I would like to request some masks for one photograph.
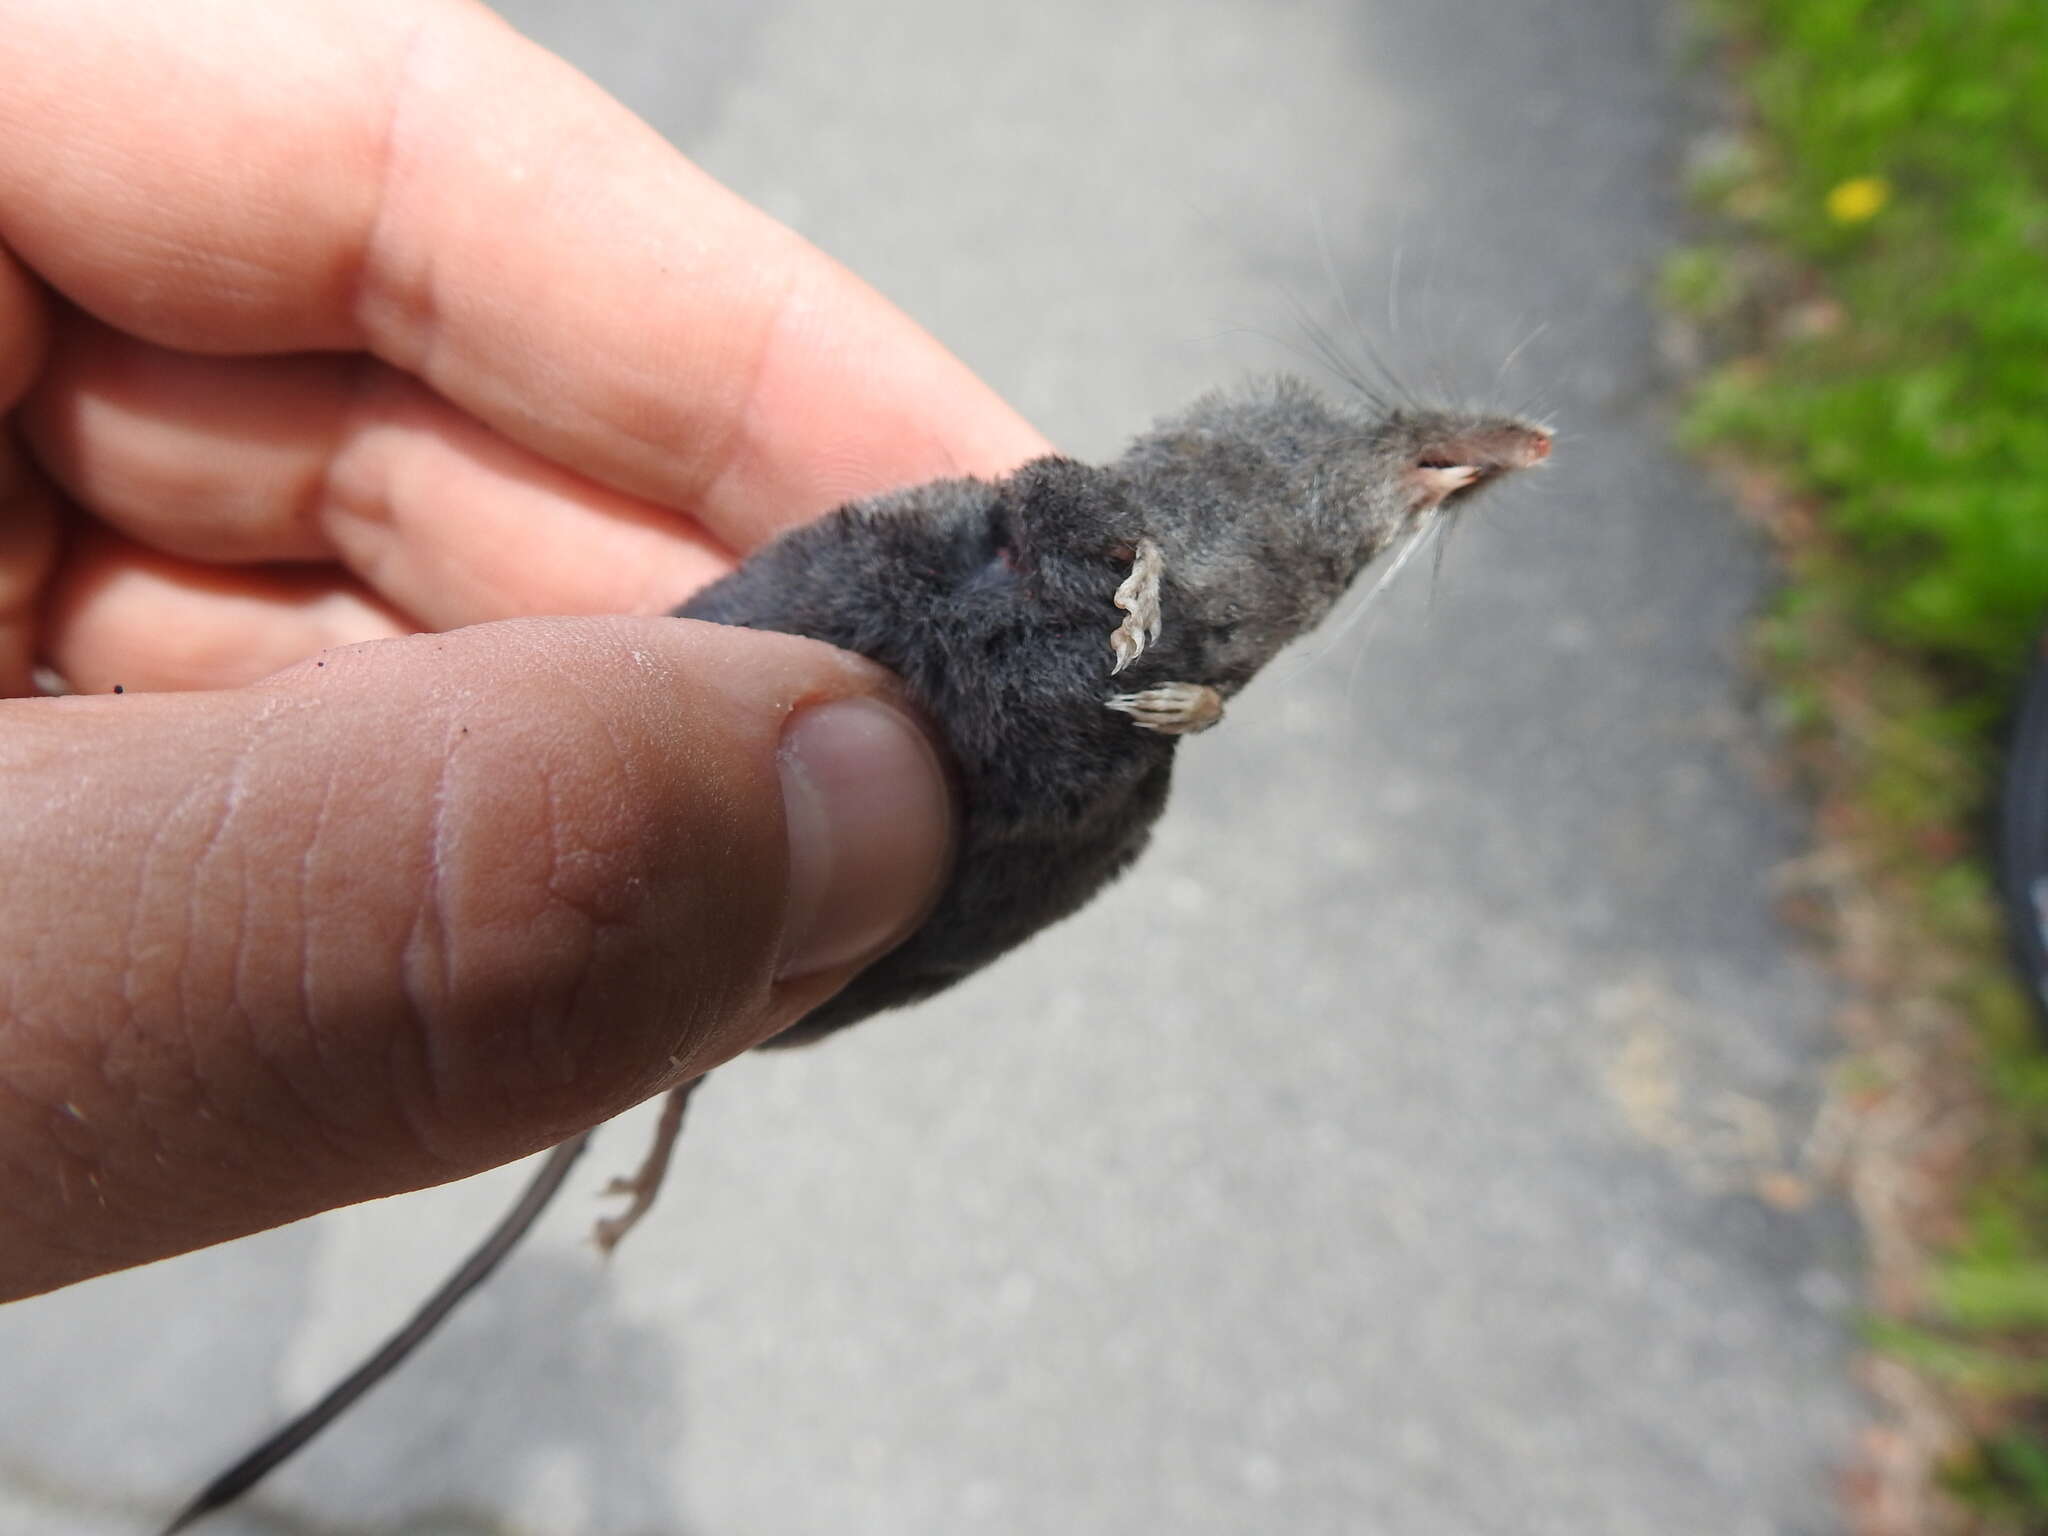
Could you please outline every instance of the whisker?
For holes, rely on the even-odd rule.
[[[1417,527],[1401,545],[1387,568],[1366,592],[1364,600],[1333,639],[1334,643],[1362,623],[1370,607],[1397,577],[1412,557],[1425,547],[1435,546],[1446,518],[1432,514],[1424,514]],[[1345,692],[1347,708],[1354,698],[1366,648],[1363,637],[1355,650]]]
[[[1338,275],[1319,208],[1315,220],[1319,256],[1340,313],[1362,355],[1384,381],[1395,399],[1412,409],[1420,409],[1419,405],[1396,371],[1373,345],[1360,325],[1350,304],[1347,292]]]
[[[1400,385],[1382,364],[1376,364],[1383,378],[1377,383],[1369,380],[1343,352],[1329,332],[1305,312],[1296,299],[1297,320],[1314,345],[1324,367],[1349,386],[1383,414],[1391,409],[1388,397],[1390,391],[1397,397],[1401,394]]]
[[[1357,614],[1346,622],[1353,626],[1362,618],[1365,611],[1397,577],[1417,552],[1429,543],[1444,521],[1441,516],[1425,514],[1411,532],[1407,534],[1385,569],[1366,592]]]
[[[1405,254],[1405,243],[1397,240],[1392,253],[1389,272],[1387,309],[1390,340],[1398,347],[1401,341],[1399,310],[1401,277]]]
[[[1510,370],[1525,350],[1549,330],[1549,322],[1540,322],[1519,342],[1508,352],[1496,373],[1493,393],[1496,397]]]
[[[1374,563],[1385,567],[1370,587],[1355,586],[1317,628],[1293,649],[1291,665],[1275,674],[1276,686],[1292,681],[1324,657],[1362,622],[1367,609],[1427,535],[1428,525],[1436,519],[1425,513],[1413,528],[1403,535],[1391,555],[1383,552]]]
[[[1256,327],[1244,326],[1227,328],[1206,339],[1250,335],[1283,349],[1299,360],[1331,374],[1348,389],[1355,392],[1377,409],[1385,410],[1384,400],[1343,358],[1332,351],[1327,338],[1301,308],[1298,300],[1292,300],[1297,324],[1314,346],[1310,347],[1273,332]]]

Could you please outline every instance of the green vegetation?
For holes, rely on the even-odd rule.
[[[2048,11],[2036,0],[1721,0],[1720,8],[1752,46],[1742,76],[1762,143],[1701,171],[1702,189],[1775,246],[1818,271],[1849,324],[1813,310],[1807,332],[1779,338],[1764,369],[1725,371],[1701,396],[1694,424],[1702,435],[1745,442],[1828,500],[1830,521],[1857,553],[1857,611],[1881,636],[2009,678],[2048,607]],[[1679,260],[1682,298],[1724,308],[1733,302],[1727,267],[1697,253]]]
[[[2035,1024],[2009,977],[1981,849],[2000,728],[2048,609],[2048,5],[2041,0],[1705,0],[1742,94],[1746,123],[1696,168],[1693,189],[1715,225],[1714,238],[1673,258],[1664,277],[1666,303],[1697,321],[1725,360],[1696,388],[1684,430],[1695,447],[1737,461],[1786,557],[1789,584],[1758,640],[1820,803],[1819,838],[1853,870],[1862,932],[1883,931],[1852,968],[1879,1020],[1858,1071],[1883,1079],[1903,1059],[1955,1081],[1917,1090],[1928,1102],[1969,1099],[1976,1129],[1964,1152],[1929,1175],[1950,1192],[1945,1211],[1917,1211],[1896,1236],[1925,1257],[1899,1285],[1879,1275],[1875,1344],[1941,1385],[1975,1449],[1947,1453],[1943,1474],[1988,1529],[2048,1531],[2048,1065]],[[1891,1153],[1927,1174],[1935,1153],[1908,1145]],[[1930,1046],[1929,1017],[1948,1020],[1947,1041]],[[1912,1090],[1885,1080],[1856,1094]]]

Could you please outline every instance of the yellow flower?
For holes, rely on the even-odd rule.
[[[1845,225],[1858,224],[1871,219],[1887,204],[1891,193],[1890,185],[1884,178],[1875,176],[1859,176],[1842,181],[1830,190],[1825,201],[1826,212],[1834,222]]]

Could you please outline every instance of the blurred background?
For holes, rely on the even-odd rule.
[[[415,1361],[212,1531],[644,1536],[878,1533],[1370,1532],[1540,1536],[1816,1536],[1848,1529],[1840,1487],[1867,1412],[1850,1372],[1863,1260],[1855,1221],[1828,1191],[1832,982],[1773,910],[1805,832],[1781,787],[1740,639],[1771,578],[1767,542],[1669,442],[1698,335],[1660,316],[1658,288],[1678,284],[1700,326],[1733,312],[1708,254],[1672,276],[1696,145],[1726,121],[1682,6],[1651,0],[1146,0],[1140,3],[506,2],[510,21],[592,74],[705,167],[877,284],[1074,454],[1107,457],[1154,416],[1253,371],[1317,371],[1312,331],[1359,357],[1367,342],[1411,385],[1539,413],[1560,431],[1553,464],[1468,515],[1435,571],[1414,567],[1355,630],[1285,658],[1181,757],[1178,795],[1152,855],[1094,908],[954,993],[806,1052],[738,1061],[701,1091],[663,1203],[607,1266],[585,1242],[599,1184],[642,1155],[645,1112],[607,1129],[542,1231]],[[350,1211],[0,1310],[0,1529],[37,1536],[139,1532],[382,1339],[514,1197],[522,1169]]]

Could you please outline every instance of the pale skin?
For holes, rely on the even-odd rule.
[[[45,0],[11,7],[0,40],[0,503],[0,1208],[0,1301],[352,1202],[448,1179],[536,1150],[760,1041],[811,1008],[917,916],[945,867],[942,790],[874,790],[889,825],[912,825],[890,923],[805,952],[779,775],[805,719],[899,720],[886,675],[814,643],[642,616],[658,615],[780,529],[855,496],[948,473],[1001,473],[1047,445],[934,341],[843,269],[706,177],[584,78],[463,0],[221,0],[179,7]],[[32,698],[37,663],[56,669],[78,696]]]

